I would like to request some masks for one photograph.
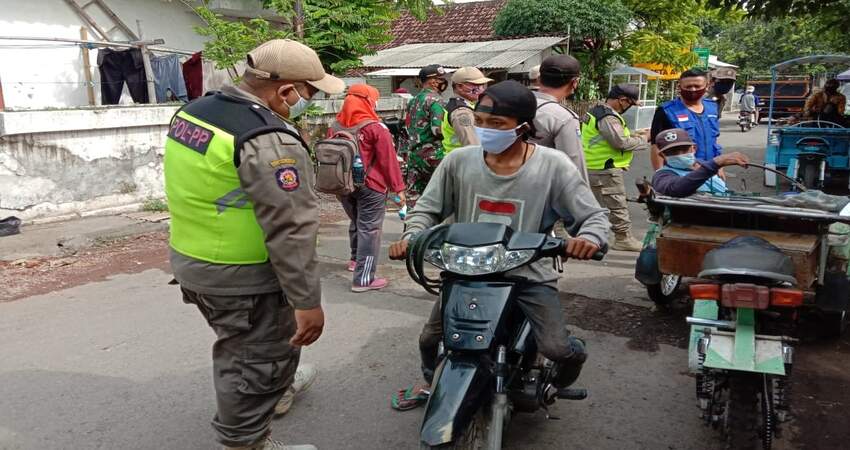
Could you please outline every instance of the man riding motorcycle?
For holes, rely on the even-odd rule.
[[[475,129],[482,144],[457,149],[448,155],[438,167],[412,212],[408,215],[402,240],[391,245],[390,258],[402,259],[406,256],[409,242],[418,233],[454,216],[455,222],[492,222],[506,224],[518,232],[550,232],[558,218],[571,217],[575,224],[564,256],[589,260],[607,240],[609,225],[606,209],[601,208],[577,168],[563,152],[529,143],[528,139],[534,134],[533,121],[537,107],[534,95],[519,83],[510,80],[493,85],[481,97],[475,109]],[[565,323],[557,289],[558,275],[550,263],[541,261],[513,271],[508,275],[525,280],[518,304],[530,322],[540,352],[559,366],[554,384],[558,387],[566,387],[575,381],[587,356],[582,341],[570,336]],[[425,403],[437,362],[437,352],[442,333],[440,305],[438,300],[420,336],[420,347],[425,384],[401,390],[393,396],[392,404],[395,409],[408,410]]]

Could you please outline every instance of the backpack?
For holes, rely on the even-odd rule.
[[[354,164],[360,152],[358,136],[360,129],[376,121],[365,121],[352,128],[343,128],[337,123],[332,124],[330,137],[317,142],[314,148],[316,161],[316,190],[323,193],[335,195],[349,195],[361,187],[364,183],[372,164],[366,167],[367,172],[363,177],[362,181],[356,182],[354,175]]]

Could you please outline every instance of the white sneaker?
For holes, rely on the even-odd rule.
[[[292,406],[295,396],[308,390],[317,378],[318,370],[312,364],[301,364],[297,370],[292,385],[289,387],[275,407],[274,413],[278,416],[286,414]]]

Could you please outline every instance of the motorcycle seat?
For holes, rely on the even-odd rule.
[[[737,237],[710,251],[704,257],[702,270],[698,276],[702,278],[722,278],[727,277],[750,278],[758,278],[781,282],[796,284],[795,267],[792,260],[778,248],[762,238],[753,236]]]

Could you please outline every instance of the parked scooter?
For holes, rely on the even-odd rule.
[[[738,124],[742,132],[746,132],[752,129],[753,123],[751,116],[754,113],[747,111],[740,111],[738,118]]]
[[[689,352],[689,368],[696,376],[696,391],[703,418],[707,424],[720,429],[724,437],[726,449],[770,449],[774,438],[780,431],[780,425],[788,416],[789,407],[788,388],[795,339],[785,336],[783,332],[793,330],[799,308],[803,306],[804,292],[796,288],[795,267],[790,257],[762,238],[751,236],[735,238],[706,254],[700,278],[715,280],[713,284],[692,284],[689,290],[694,301],[693,316],[686,319],[691,326]]]
[[[430,293],[441,296],[443,320],[443,338],[439,348],[439,364],[435,372],[421,430],[420,440],[422,449],[500,450],[503,432],[511,413],[544,410],[557,399],[581,400],[587,397],[586,390],[573,388],[557,389],[553,384],[555,368],[553,362],[538,354],[530,323],[524,316],[515,299],[518,282],[506,276],[506,272],[530,264],[543,258],[554,258],[557,269],[562,270],[560,255],[564,254],[566,241],[542,234],[515,233],[506,225],[491,223],[467,223],[438,226],[420,233],[411,243],[408,251],[407,266],[410,276]],[[424,261],[442,270],[439,280],[428,278],[424,271]],[[592,259],[601,260],[605,254],[600,250]]]

